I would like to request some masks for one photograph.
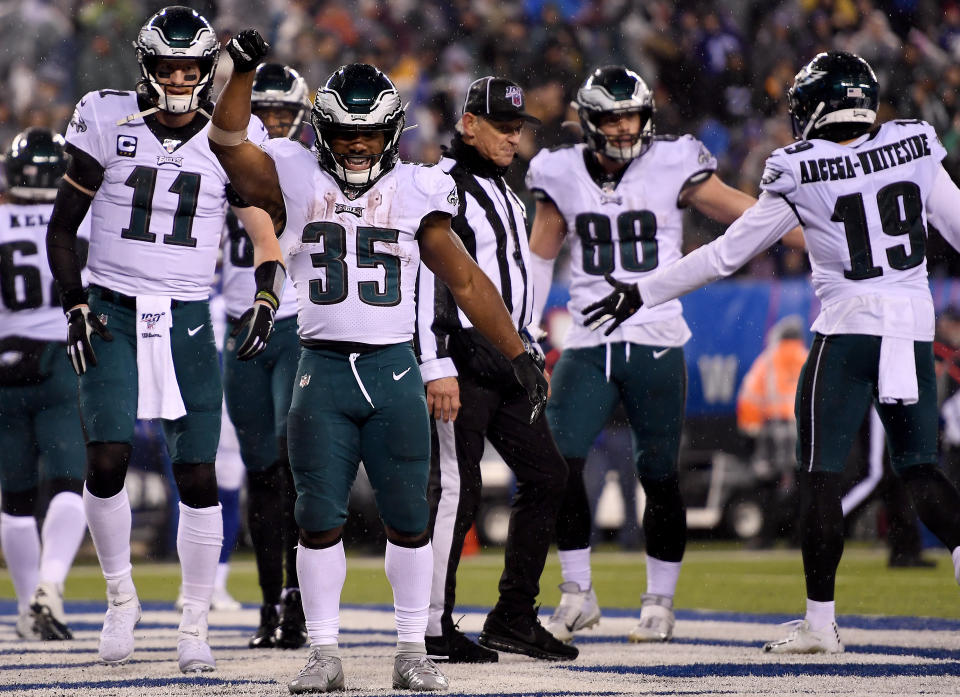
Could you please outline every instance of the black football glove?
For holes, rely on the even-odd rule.
[[[634,314],[642,307],[643,303],[636,284],[627,284],[616,280],[609,272],[603,277],[614,289],[611,293],[602,299],[588,306],[581,313],[585,315],[592,314],[585,318],[585,324],[592,330],[596,330],[605,324],[612,321],[603,334],[608,336],[622,323]]]
[[[268,52],[269,46],[256,29],[245,29],[233,37],[227,44],[226,49],[233,61],[235,71],[239,73],[246,73],[252,71],[261,63]]]
[[[238,360],[247,361],[257,356],[265,350],[274,326],[274,316],[275,310],[268,304],[257,302],[242,315],[238,323],[231,332],[230,337],[238,337],[246,328],[247,332],[236,354]]]
[[[546,357],[537,337],[534,337],[533,333],[528,328],[524,328],[519,333],[525,349],[526,353],[531,356],[539,370],[542,372],[545,370],[546,361]],[[537,330],[537,333],[542,335],[544,333]]]
[[[68,339],[67,352],[73,368],[78,376],[83,375],[87,370],[88,365],[97,365],[97,360],[92,346],[91,337],[95,334],[105,341],[113,341],[112,335],[96,314],[92,314],[88,305],[84,304],[70,309],[66,314],[68,325]]]
[[[523,352],[511,361],[514,373],[518,381],[526,392],[532,407],[531,411],[530,424],[534,423],[541,415],[547,402],[548,388],[548,383],[542,372],[537,366],[534,360],[529,353]]]

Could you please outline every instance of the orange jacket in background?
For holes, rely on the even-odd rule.
[[[746,433],[756,435],[768,421],[794,421],[794,404],[798,381],[809,350],[801,339],[782,339],[762,352],[747,372],[740,389],[737,400],[737,426]]]

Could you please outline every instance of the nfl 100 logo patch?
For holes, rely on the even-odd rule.
[[[506,87],[505,98],[510,100],[515,107],[520,108],[523,106],[523,94],[521,88],[512,84],[511,86]]]

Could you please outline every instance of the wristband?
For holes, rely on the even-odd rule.
[[[219,145],[226,147],[232,147],[240,145],[247,140],[247,128],[237,131],[227,131],[216,126],[211,122],[209,126],[208,135],[209,140]]]

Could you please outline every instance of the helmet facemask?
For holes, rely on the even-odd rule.
[[[399,158],[399,139],[404,127],[404,109],[397,90],[384,75],[371,66],[355,64],[339,69],[317,93],[311,113],[311,121],[317,137],[316,147],[319,164],[344,186],[353,189],[358,193],[373,184],[396,164]],[[359,155],[334,152],[333,141],[337,136],[349,138],[354,134],[380,132],[385,135],[381,152]],[[351,169],[345,165],[354,157],[367,159],[369,166],[361,169]]]
[[[158,11],[141,29],[135,43],[142,79],[141,90],[156,106],[158,110],[174,114],[184,114],[198,110],[203,102],[209,100],[219,53],[219,43],[209,22],[195,11],[185,7],[174,6]],[[163,83],[169,76],[161,75],[159,69],[164,59],[194,61],[199,74],[198,82],[189,85],[190,92],[180,95],[168,94],[165,88],[172,85]]]
[[[298,72],[286,66],[268,63],[260,65],[257,69],[251,96],[251,111],[263,120],[263,111],[284,110],[291,114],[290,120],[282,122],[282,133],[278,135],[271,133],[271,137],[285,137],[295,141],[298,137],[301,125],[311,105],[308,95],[308,89],[305,81]]]
[[[653,118],[655,107],[652,93],[639,75],[623,66],[604,66],[596,70],[581,87],[573,104],[577,110],[585,142],[591,150],[618,162],[628,162],[644,154],[650,147],[654,134]],[[640,117],[639,130],[626,144],[612,141],[600,128],[600,121],[604,115],[638,113]]]

